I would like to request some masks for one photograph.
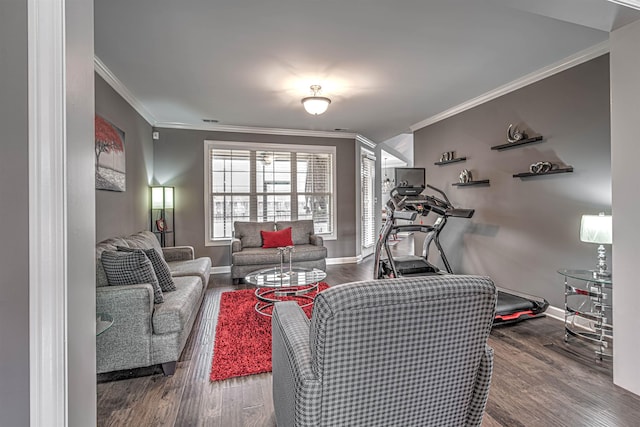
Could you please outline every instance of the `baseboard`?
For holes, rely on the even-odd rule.
[[[560,321],[564,322],[565,318],[565,311],[564,309],[552,306],[549,306],[545,312],[546,316],[554,319]],[[575,323],[574,321],[575,326],[588,330],[593,331],[589,320],[582,318],[578,316],[575,316]]]
[[[214,266],[216,267],[212,267],[210,271],[210,274],[221,274],[230,273],[231,271],[231,266]]]
[[[328,265],[349,264],[356,264],[360,262],[362,260],[361,257],[343,257],[339,258],[327,258],[326,260],[326,264]]]

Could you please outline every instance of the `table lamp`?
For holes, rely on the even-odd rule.
[[[594,272],[594,277],[605,276],[609,276],[612,274],[607,271],[606,258],[606,253],[603,244],[612,244],[612,216],[601,213],[598,215],[582,215],[580,231],[580,241],[599,244],[597,251],[598,253],[598,259],[597,268]]]

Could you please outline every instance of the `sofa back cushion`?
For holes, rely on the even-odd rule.
[[[278,221],[276,224],[276,230],[283,230],[289,227],[293,228],[292,229],[292,240],[294,245],[306,244],[310,244],[310,236],[314,233],[314,229],[313,220],[299,220],[295,221]]]
[[[260,231],[272,231],[276,230],[274,222],[248,222],[234,221],[234,237],[241,240],[243,248],[248,247],[258,248],[263,246],[262,237]]]

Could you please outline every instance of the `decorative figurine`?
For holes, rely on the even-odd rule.
[[[529,169],[531,173],[537,174],[541,174],[546,173],[556,168],[558,166],[550,162],[544,161],[540,161],[535,163],[531,164]]]
[[[470,171],[466,169],[463,169],[460,174],[459,177],[459,182],[462,183],[467,183],[472,181],[472,175]]]
[[[527,138],[527,137],[526,133],[522,132],[519,131],[517,126],[514,127],[513,124],[510,124],[507,130],[507,138],[508,142],[513,143]]]

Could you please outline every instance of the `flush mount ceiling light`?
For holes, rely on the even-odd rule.
[[[301,102],[308,113],[314,115],[318,115],[324,113],[327,109],[332,100],[326,97],[318,96],[318,94],[321,90],[321,85],[311,85],[310,88],[313,93],[313,96],[303,98]]]

